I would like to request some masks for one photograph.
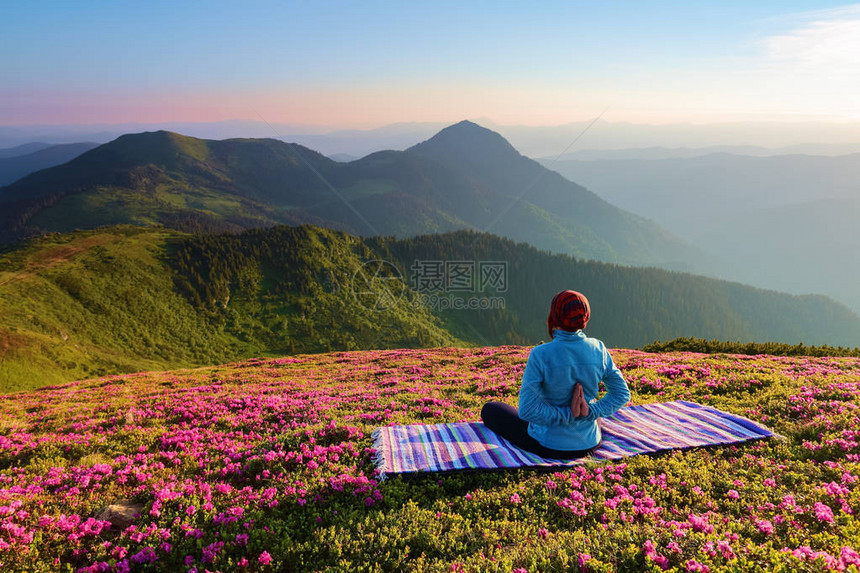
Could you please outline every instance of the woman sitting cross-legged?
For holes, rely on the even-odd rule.
[[[502,402],[489,402],[482,407],[481,418],[486,426],[520,448],[546,458],[572,459],[589,455],[600,443],[602,434],[596,419],[611,415],[627,403],[630,395],[625,379],[615,366],[610,354],[600,340],[588,337],[582,332],[590,317],[590,307],[585,295],[568,289],[553,297],[547,323],[551,341],[534,347],[531,351],[524,371],[519,398],[519,410]],[[599,384],[602,380],[607,394],[597,400]]]

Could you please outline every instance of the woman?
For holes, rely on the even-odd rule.
[[[519,400],[519,410],[502,402],[489,402],[482,408],[481,417],[485,425],[518,447],[546,458],[573,459],[589,455],[599,444],[602,436],[596,418],[609,416],[626,404],[630,397],[626,382],[601,341],[587,336],[582,332],[590,317],[590,307],[585,295],[566,289],[553,297],[547,323],[551,342],[536,346],[530,353],[523,376]],[[598,386],[602,380],[607,391],[603,398],[597,400]]]

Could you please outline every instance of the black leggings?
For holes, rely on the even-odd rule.
[[[546,458],[559,459],[574,459],[586,456],[594,451],[596,447],[583,450],[557,450],[545,447],[528,434],[528,422],[519,418],[517,409],[503,402],[489,402],[483,406],[481,413],[481,419],[488,428],[501,436],[519,448]]]

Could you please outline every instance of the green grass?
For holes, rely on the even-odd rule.
[[[10,341],[3,349],[0,365],[0,390],[11,391],[83,377],[153,368],[177,367],[215,362],[243,355],[248,349],[213,329],[173,288],[173,281],[163,262],[165,241],[172,233],[134,228],[114,228],[109,231],[93,231],[34,240],[26,248],[24,262],[17,253],[18,263],[8,272],[0,273],[0,314],[3,318],[0,334]]]
[[[32,239],[20,248],[0,255],[0,392],[9,392],[107,374],[211,364],[242,358],[298,352],[317,352],[336,349],[416,345],[421,341],[436,344],[459,344],[425,310],[408,308],[379,313],[354,305],[347,282],[360,263],[357,255],[324,231],[307,235],[306,248],[308,260],[323,261],[326,277],[338,276],[337,285],[312,283],[305,294],[280,288],[276,293],[227,287],[229,304],[222,300],[204,308],[194,304],[177,285],[173,247],[189,236],[168,230],[125,226]],[[279,269],[271,269],[267,275],[270,286],[278,285]],[[237,281],[258,281],[262,278],[243,274]],[[339,284],[340,293],[331,292]]]

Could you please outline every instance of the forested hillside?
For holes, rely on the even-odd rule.
[[[795,296],[752,288],[743,285],[654,268],[632,268],[554,255],[492,235],[464,231],[406,239],[378,238],[364,239],[365,256],[395,264],[410,294],[397,299],[392,308],[409,307],[422,300],[458,339],[487,344],[534,344],[547,338],[545,319],[549,301],[556,291],[571,288],[585,292],[592,303],[593,315],[588,331],[615,346],[636,347],[653,341],[684,336],[816,344],[860,344],[860,319],[841,305],[821,296]],[[177,245],[176,260],[178,279],[195,304],[218,313],[219,301],[229,292],[251,300],[279,300],[283,293],[317,288],[354,299],[359,309],[361,300],[347,290],[361,285],[331,270],[340,257],[337,243],[353,244],[356,238],[311,228],[280,227],[231,235],[189,238]],[[474,272],[471,286],[442,284],[440,288],[423,289],[418,271],[423,261],[444,269],[446,263],[463,263]],[[486,285],[482,290],[477,272],[482,263],[502,263],[505,268],[505,284]],[[305,239],[317,235],[326,237],[326,258],[307,261],[302,253]],[[441,308],[442,298],[455,307],[453,300],[478,300],[478,308]],[[503,303],[489,309],[491,300]]]
[[[547,336],[544,323],[549,301],[557,291],[570,288],[586,293],[592,305],[593,317],[588,329],[590,334],[603,338],[612,346],[637,347],[652,341],[691,335],[724,340],[764,341],[857,346],[860,342],[860,318],[845,307],[823,296],[797,296],[749,287],[742,284],[653,268],[632,268],[591,261],[583,261],[564,255],[555,255],[490,235],[467,232],[379,241],[406,269],[417,259],[446,260],[506,261],[508,278],[505,312],[462,310],[441,314],[454,333],[478,332],[488,343],[499,344],[507,342],[532,343]],[[524,338],[512,340],[513,333]]]

